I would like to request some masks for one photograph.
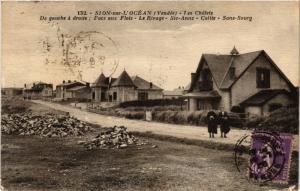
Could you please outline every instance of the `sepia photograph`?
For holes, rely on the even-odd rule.
[[[1,1],[1,164],[0,191],[88,191],[92,190],[135,191],[209,191],[213,190],[228,191],[295,191],[299,189],[299,29],[299,1],[5,1]]]

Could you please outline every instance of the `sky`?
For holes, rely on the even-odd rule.
[[[1,71],[2,87],[21,87],[26,83],[37,81],[52,83],[56,85],[65,80],[80,80],[93,83],[102,71],[107,76],[117,77],[124,69],[131,75],[137,75],[156,84],[167,90],[171,90],[180,86],[186,86],[190,81],[190,74],[196,70],[202,53],[223,54],[229,54],[234,45],[241,54],[264,49],[268,54],[294,85],[298,86],[299,82],[299,2],[179,2],[174,2],[37,2],[2,2],[2,44]],[[252,22],[246,21],[172,21],[98,21],[41,21],[40,16],[74,16],[81,10],[92,12],[103,10],[121,11],[126,10],[163,10],[192,11],[203,10],[212,11],[215,16],[252,16]]]

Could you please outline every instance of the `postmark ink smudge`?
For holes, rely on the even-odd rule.
[[[93,70],[104,70],[109,71],[111,76],[116,70],[119,64],[119,45],[109,36],[103,32],[99,31],[81,31],[77,33],[69,33],[63,32],[61,28],[57,23],[51,22],[47,24],[55,30],[55,35],[44,38],[41,42],[45,59],[45,64],[49,66],[51,65],[55,65],[59,67],[63,67],[65,71],[69,72],[75,77],[85,75],[79,72],[85,71],[87,73]]]
[[[241,168],[245,169],[248,177],[251,180],[259,182],[266,182],[270,181],[282,183],[287,183],[288,179],[288,175],[290,162],[292,143],[292,135],[288,134],[281,134],[274,132],[259,131],[255,131],[250,135],[246,135],[240,138],[237,142],[235,146],[234,153],[234,158],[236,167],[239,172],[242,172]],[[250,137],[251,141],[247,141]]]

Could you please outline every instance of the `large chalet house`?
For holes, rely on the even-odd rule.
[[[188,109],[192,111],[199,110],[222,109],[229,111],[235,106],[240,107],[246,113],[258,115],[268,115],[270,111],[279,108],[277,107],[288,106],[294,104],[296,100],[294,96],[295,88],[294,86],[284,74],[276,65],[264,50],[240,54],[235,47],[234,47],[230,54],[225,55],[211,54],[203,54],[198,65],[198,67],[195,73],[191,73],[191,83],[188,92],[185,96],[188,100]]]
[[[134,76],[130,77],[126,71],[124,70],[118,78],[105,77],[104,73],[101,73],[92,86],[92,102],[110,102],[119,103],[128,101],[141,100],[141,101],[151,99],[161,99],[163,96],[162,89],[151,82],[149,82],[138,76]]]

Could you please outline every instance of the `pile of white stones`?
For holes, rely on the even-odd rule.
[[[61,115],[51,113],[47,113],[42,115],[37,115],[30,113],[23,113],[21,114],[17,114],[3,115],[1,121],[1,130],[3,134],[22,135],[26,136],[27,135],[36,135],[44,137],[58,137],[75,136],[79,136],[83,135],[87,132],[92,130],[92,127],[88,124],[73,117],[68,114]]]

